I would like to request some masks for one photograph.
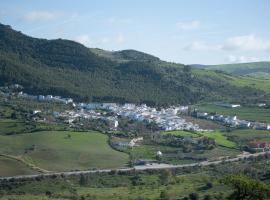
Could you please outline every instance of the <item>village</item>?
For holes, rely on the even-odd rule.
[[[192,115],[198,118],[209,120],[216,122],[221,123],[227,126],[234,128],[242,128],[262,130],[270,130],[270,124],[257,122],[253,122],[245,120],[238,119],[237,116],[226,116],[218,114],[215,114],[215,115],[205,112],[197,112]]]
[[[145,104],[138,105],[131,103],[120,104],[114,103],[77,103],[71,98],[62,98],[61,96],[45,95],[30,95],[21,91],[23,87],[17,84],[2,89],[1,93],[6,96],[11,95],[15,95],[20,98],[24,98],[44,102],[57,102],[71,105],[72,109],[61,112],[53,112],[54,117],[58,118],[71,125],[78,119],[94,119],[106,121],[112,130],[117,130],[118,124],[119,124],[118,119],[120,116],[132,120],[149,124],[152,123],[156,124],[161,130],[168,131],[178,130],[197,131],[209,131],[200,128],[198,124],[186,121],[181,115],[188,115],[189,106],[172,106],[165,108],[156,108],[150,107]],[[218,123],[220,123],[228,127],[235,128],[253,129],[262,130],[270,130],[270,124],[239,119],[237,116],[227,116],[219,114],[214,114],[205,112],[201,112],[197,109],[190,113],[192,117],[208,120]],[[218,105],[223,107],[234,108],[240,107],[240,104],[219,103]],[[42,111],[36,110],[32,112],[34,115]],[[9,92],[15,89],[19,92]],[[108,111],[112,115],[107,115]]]

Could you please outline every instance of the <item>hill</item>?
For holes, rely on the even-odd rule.
[[[96,48],[90,48],[91,51],[95,54],[102,57],[110,59],[117,62],[121,62],[136,61],[140,60],[141,61],[149,61],[147,62],[156,61],[160,61],[160,59],[156,57],[145,53],[130,49],[131,50],[113,51],[108,51]]]
[[[80,44],[73,41],[60,39],[50,40],[33,38],[14,30],[9,26],[0,24],[0,85],[7,85],[17,83],[23,85],[27,93],[34,94],[45,94],[60,95],[64,97],[72,97],[79,101],[131,102],[138,103],[146,103],[150,105],[183,104],[192,103],[207,100],[216,100],[225,99],[231,101],[254,101],[259,97],[264,96],[265,92],[269,89],[264,82],[259,83],[246,79],[240,79],[236,76],[232,76],[225,73],[205,70],[192,69],[188,66],[162,61],[156,57],[140,52],[133,50],[128,50],[112,52],[98,49],[90,49]]]
[[[242,63],[232,64],[212,65],[191,65],[194,67],[200,69],[218,70],[222,71],[236,75],[239,75],[253,77],[267,79],[269,80],[270,78],[270,62],[254,62],[250,63]]]

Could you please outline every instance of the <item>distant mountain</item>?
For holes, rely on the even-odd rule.
[[[7,85],[17,83],[23,85],[26,92],[34,94],[47,94],[60,95],[64,97],[72,97],[79,101],[133,102],[136,103],[146,103],[150,105],[185,104],[208,100],[250,101],[254,101],[260,97],[265,95],[268,90],[268,86],[263,82],[259,82],[253,80],[245,79],[219,72],[204,70],[192,69],[188,66],[180,64],[165,62],[154,56],[141,52],[133,50],[115,51],[107,51],[99,49],[87,48],[80,44],[73,41],[60,39],[51,40],[32,38],[12,29],[10,26],[0,24],[0,85]]]
[[[194,67],[200,69],[218,70],[222,71],[236,75],[248,76],[253,77],[268,79],[270,79],[270,62],[253,62],[251,63],[243,63],[233,64],[213,65],[191,65]]]

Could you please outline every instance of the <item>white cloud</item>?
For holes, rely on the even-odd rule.
[[[201,21],[193,20],[191,21],[183,21],[177,22],[176,26],[177,26],[178,29],[183,30],[194,30],[199,28],[201,23],[199,22]]]
[[[80,35],[74,38],[75,41],[80,43],[84,45],[89,47],[92,43],[89,35],[85,34],[81,35]]]
[[[256,57],[248,56],[240,56],[230,55],[226,58],[226,62],[233,63],[240,63],[255,62],[261,61],[263,60]]]
[[[191,43],[184,47],[184,50],[193,51],[212,51],[221,49],[221,46],[220,45],[216,45],[208,44],[202,41],[195,41]]]
[[[266,39],[258,37],[254,35],[246,35],[242,36],[239,36],[231,37],[227,39],[222,43],[218,44],[210,44],[203,41],[194,41],[184,47],[184,50],[188,50],[207,51],[215,50],[232,51],[270,51],[270,39]]]
[[[33,11],[26,13],[23,17],[23,18],[25,21],[34,22],[51,21],[59,17],[60,15],[59,13],[46,11]]]
[[[251,34],[252,35],[247,35],[239,36],[228,38],[222,48],[222,49],[227,50],[234,50],[253,51],[265,51],[270,50],[270,40],[257,37],[256,36]]]

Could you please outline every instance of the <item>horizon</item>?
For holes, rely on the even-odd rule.
[[[144,2],[140,0],[129,3],[122,0],[117,0],[113,2],[95,1],[81,1],[81,4],[67,3],[62,0],[55,2],[50,0],[42,3],[33,1],[23,2],[13,0],[8,2],[0,2],[0,22],[10,26],[14,29],[32,37],[50,39],[66,39],[76,41],[90,48],[98,48],[110,51],[132,49],[156,56],[165,61],[186,64],[200,64],[204,65],[227,64],[270,61],[270,28],[266,26],[269,15],[270,2],[265,0],[258,2],[252,0],[235,2],[231,1],[224,2],[207,0],[203,4],[199,4],[194,0],[188,2],[172,0],[168,2],[154,1]]]

